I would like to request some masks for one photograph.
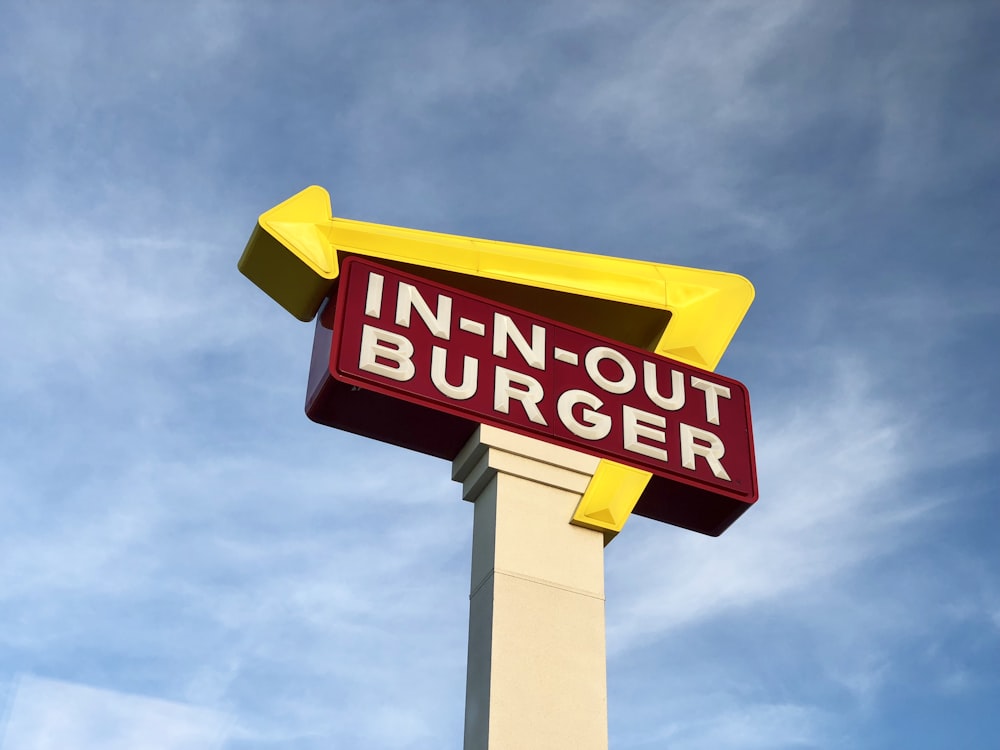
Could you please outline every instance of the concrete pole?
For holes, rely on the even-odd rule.
[[[608,750],[603,550],[604,534],[569,523],[599,461],[594,457],[487,426],[481,426],[453,462],[453,478],[463,483],[463,498],[475,504],[474,517],[464,750]]]

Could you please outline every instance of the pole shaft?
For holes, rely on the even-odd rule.
[[[598,462],[597,458],[483,425],[454,462],[454,477],[463,483],[463,497],[475,504],[464,750],[548,750],[567,747],[576,750],[608,750],[603,556],[604,534],[569,523]]]

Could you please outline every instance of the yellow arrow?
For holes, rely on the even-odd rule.
[[[708,370],[714,370],[754,298],[754,288],[746,278],[735,274],[401,228],[333,217],[328,192],[313,185],[261,215],[239,262],[240,271],[294,316],[304,321],[312,320],[338,276],[340,258],[353,254],[368,256],[434,280]],[[608,540],[621,529],[651,475],[604,459],[574,516],[574,523],[603,530]]]

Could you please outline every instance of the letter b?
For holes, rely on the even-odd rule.
[[[411,380],[415,373],[412,357],[414,350],[412,343],[403,336],[376,328],[366,324],[363,328],[359,361],[359,369],[401,382]],[[395,364],[388,365],[378,359],[387,360]]]

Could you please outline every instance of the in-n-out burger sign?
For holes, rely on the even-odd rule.
[[[479,423],[488,423],[646,470],[654,475],[634,512],[710,534],[720,533],[757,498],[747,390],[739,382],[491,301],[355,256],[344,261],[335,295],[318,318],[306,410],[312,420],[452,460]]]

